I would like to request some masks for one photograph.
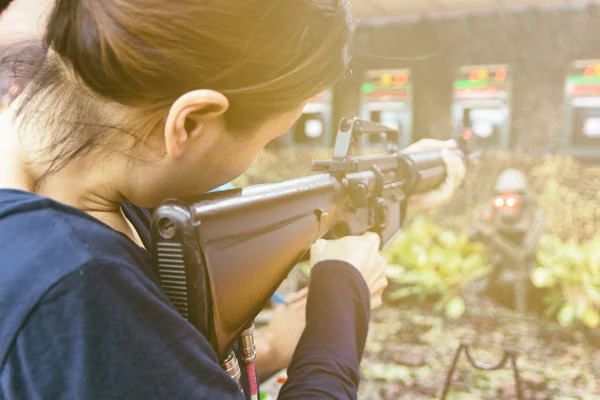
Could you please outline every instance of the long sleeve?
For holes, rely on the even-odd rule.
[[[294,354],[288,373],[288,380],[282,388],[278,399],[356,399],[360,379],[359,366],[363,353],[367,337],[370,314],[370,294],[367,286],[359,271],[349,264],[339,261],[325,261],[313,267],[307,306],[307,325]]]
[[[219,366],[216,356],[206,339],[165,302],[154,284],[133,268],[116,264],[95,263],[73,273],[55,285],[45,296],[28,318],[16,339],[0,372],[0,398],[15,399],[162,399],[244,399],[236,385]]]

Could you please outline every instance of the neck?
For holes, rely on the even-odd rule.
[[[0,188],[9,189],[16,189],[35,193],[81,210],[127,236],[141,246],[141,241],[133,228],[128,222],[121,210],[121,204],[125,199],[120,192],[118,183],[105,167],[109,162],[100,162],[84,156],[74,160],[61,169],[40,181],[45,171],[45,164],[39,162],[33,155],[42,153],[43,148],[40,140],[34,140],[39,135],[33,135],[29,132],[20,132],[14,120],[9,109],[0,113],[0,142],[4,144],[0,150]],[[29,138],[34,139],[28,141],[23,139]],[[109,170],[115,170],[114,166]]]

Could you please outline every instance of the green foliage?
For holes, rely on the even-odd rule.
[[[566,327],[571,326],[578,320],[590,329],[600,326],[600,236],[586,242],[579,244],[572,240],[565,242],[553,235],[546,235],[541,239],[537,254],[538,266],[532,271],[531,278],[532,282],[536,287],[549,289],[550,293],[548,297],[549,313],[553,314],[557,312],[557,319],[560,324]]]
[[[365,363],[361,365],[361,374],[364,379],[394,382],[399,382],[412,383],[413,379],[411,371],[408,367],[400,365],[379,363]]]
[[[392,301],[410,297],[415,297],[421,301],[425,301],[435,298],[437,308],[444,311],[449,318],[459,318],[465,313],[465,305],[461,295],[462,291],[469,283],[484,277],[491,272],[490,266],[485,262],[485,250],[482,244],[470,242],[465,234],[458,234],[442,228],[423,217],[418,217],[408,226],[404,230],[395,242],[386,250],[385,255],[390,265],[388,276],[389,281],[398,284],[399,288],[393,291],[389,296]]]

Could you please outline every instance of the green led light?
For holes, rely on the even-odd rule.
[[[454,83],[455,88],[461,89],[474,88],[484,88],[488,86],[489,86],[488,81],[486,80],[475,81],[467,80],[459,80]]]
[[[567,79],[570,83],[579,84],[600,84],[600,76],[596,77],[591,77],[575,76],[571,76]]]
[[[370,93],[374,91],[374,85],[370,83],[365,83],[364,85],[363,83],[362,89],[363,93]]]

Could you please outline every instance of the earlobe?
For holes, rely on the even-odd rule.
[[[210,90],[196,90],[185,94],[176,100],[172,105],[166,120],[164,135],[166,153],[170,156],[176,158],[181,157],[186,144],[192,135],[201,133],[204,122],[221,117],[226,112],[229,107],[229,101],[224,95],[218,92]]]

